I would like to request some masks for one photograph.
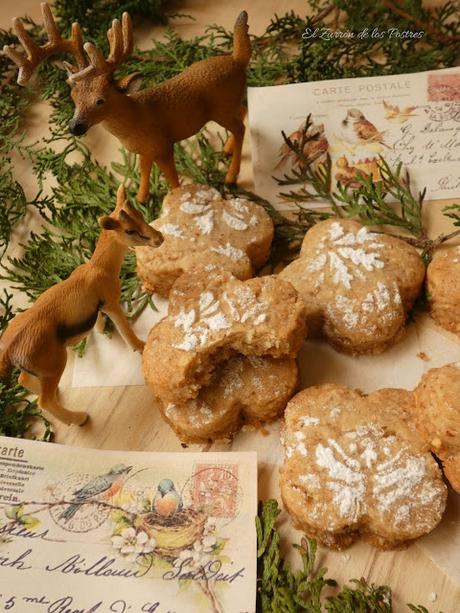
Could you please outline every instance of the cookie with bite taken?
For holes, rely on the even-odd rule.
[[[160,404],[162,414],[182,439],[193,442],[229,437],[244,423],[257,424],[273,420],[280,415],[296,388],[298,376],[295,360],[306,333],[304,304],[302,300],[291,284],[273,275],[241,281],[229,273],[211,266],[181,276],[171,290],[168,315],[150,331],[143,355],[144,376]]]
[[[274,358],[237,355],[217,367],[209,384],[202,387],[197,397],[184,402],[163,404],[159,403],[162,416],[172,428],[180,440],[186,443],[204,443],[221,439],[229,439],[245,425],[258,426],[274,421],[282,415],[288,401],[298,388],[298,368],[295,358]]]

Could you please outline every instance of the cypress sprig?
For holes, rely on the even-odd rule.
[[[403,170],[401,162],[393,169],[383,157],[379,156],[378,166],[380,177],[378,181],[363,172],[357,172],[353,179],[357,186],[351,187],[337,181],[334,186],[332,179],[332,163],[328,154],[321,160],[308,158],[304,153],[306,145],[315,138],[310,129],[313,123],[309,114],[298,139],[291,138],[282,133],[286,145],[297,161],[297,166],[281,177],[275,177],[280,187],[298,186],[294,189],[280,192],[280,197],[296,206],[295,216],[306,232],[312,224],[308,216],[312,202],[321,203],[330,208],[333,214],[339,217],[355,218],[365,225],[392,227],[403,231],[408,234],[392,234],[395,236],[421,249],[424,258],[429,259],[434,250],[441,244],[459,235],[460,230],[440,235],[434,239],[430,239],[423,224],[423,208],[426,192],[426,188],[416,194],[412,188],[409,172]],[[444,209],[444,214],[454,220],[454,225],[460,225],[460,205],[453,205]],[[394,201],[388,202],[389,195]]]
[[[38,421],[41,426],[41,430],[40,439],[46,441],[52,440],[53,432],[50,422],[44,417],[35,400],[31,401],[28,397],[29,392],[16,382],[18,373],[16,371],[12,376],[12,382],[9,384],[0,383],[0,435],[5,436],[24,438],[37,430],[36,426]]]
[[[276,500],[273,499],[260,503],[256,519],[258,571],[257,596],[257,613],[392,613],[392,594],[389,586],[380,586],[368,583],[364,578],[349,580],[353,587],[346,585],[334,595],[323,595],[324,588],[336,588],[338,584],[334,579],[326,577],[327,569],[323,567],[316,568],[317,545],[316,540],[304,537],[299,545],[293,545],[300,557],[301,565],[299,570],[293,570],[281,555],[280,546],[281,539],[276,524],[277,519],[281,512]],[[430,613],[425,607],[408,604],[409,610],[419,613]]]
[[[453,220],[452,222],[454,226],[460,226],[460,204],[456,203],[458,204],[453,204],[444,208],[443,211],[444,215],[448,217]]]

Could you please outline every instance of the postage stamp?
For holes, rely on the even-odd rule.
[[[449,102],[460,101],[460,72],[453,74],[445,74],[441,75],[431,74],[428,75],[427,86],[428,102],[444,101]]]
[[[238,464],[197,464],[195,468],[192,487],[192,497],[195,508],[205,508],[208,515],[212,517],[232,519],[237,514],[238,504]]]

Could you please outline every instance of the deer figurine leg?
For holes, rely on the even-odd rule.
[[[59,420],[67,424],[84,425],[88,419],[88,414],[85,412],[77,412],[66,410],[59,401],[57,395],[59,383],[67,362],[67,351],[65,346],[52,343],[49,348],[49,353],[39,365],[40,375],[37,376],[40,383],[40,389],[38,401],[39,406],[48,411]]]
[[[50,354],[55,356],[51,365],[47,360],[46,371],[48,372],[56,371],[52,374],[48,374],[41,376],[35,376],[22,370],[18,378],[18,382],[24,387],[33,393],[39,396],[38,403],[40,407],[48,411],[61,421],[67,424],[83,425],[87,421],[88,417],[87,413],[70,411],[64,408],[57,399],[57,392],[59,383],[67,361],[67,353],[65,348],[54,345],[50,348]]]
[[[123,338],[131,347],[135,351],[142,352],[144,348],[145,343],[137,337],[119,304],[105,305],[103,310],[111,319]]]
[[[224,145],[223,150],[224,154],[227,155],[232,155],[234,150],[235,144],[235,140],[233,134],[230,134],[230,135]],[[245,118],[247,113],[247,107],[246,107],[242,105],[240,107],[240,117],[243,122]]]
[[[21,371],[18,379],[18,383],[28,390],[35,394],[40,395],[40,383],[37,377],[23,371]]]
[[[235,117],[222,121],[218,120],[218,123],[231,132],[233,138],[229,145],[232,151],[232,157],[230,165],[225,178],[225,183],[230,184],[236,183],[240,168],[241,160],[241,155],[245,129],[244,123],[240,117]]]
[[[223,150],[224,154],[229,156],[233,154],[234,149],[235,145],[235,140],[233,134],[230,134],[230,135],[224,145]]]
[[[99,333],[104,333],[105,325],[105,319],[103,314],[102,311],[99,311],[95,325],[95,330]]]
[[[179,180],[174,160],[173,151],[171,150],[169,154],[160,159],[155,160],[160,169],[163,173],[171,188],[179,187]]]
[[[48,411],[61,421],[67,424],[84,425],[88,419],[88,414],[84,412],[76,412],[65,409],[58,400],[57,395],[57,391],[62,372],[57,375],[40,378],[41,390],[38,403],[40,407]]]
[[[149,192],[150,177],[153,161],[155,161],[164,175],[171,188],[179,186],[179,180],[174,160],[173,151],[171,150],[168,154],[154,160],[153,158],[145,155],[140,155],[139,162],[141,177],[139,190],[137,196],[137,200],[142,203],[147,199]]]
[[[137,199],[141,204],[146,200],[149,194],[149,190],[150,176],[153,162],[153,158],[143,155],[139,155],[139,164],[141,177],[140,178],[140,186],[137,195]]]

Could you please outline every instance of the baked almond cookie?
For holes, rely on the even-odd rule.
[[[431,450],[442,462],[445,475],[453,488],[460,494],[460,362],[429,370],[422,378],[414,392],[415,400],[414,412],[418,431]]]
[[[201,185],[186,185],[172,190],[164,199],[161,216],[150,225],[157,229],[161,228],[164,241],[159,250],[143,247],[136,249],[137,271],[146,291],[155,292],[167,297],[175,280],[182,274],[194,268],[211,264],[228,271],[238,278],[244,280],[253,276],[255,270],[261,267],[268,258],[274,231],[271,219],[262,207],[245,199],[237,198],[224,199],[217,190]]]
[[[295,359],[291,358],[278,359],[266,357],[236,356],[221,365],[215,370],[211,382],[200,390],[198,397],[180,404],[170,403],[166,405],[160,403],[160,409],[164,418],[183,442],[190,443],[202,443],[230,437],[245,424],[256,426],[275,420],[282,414],[288,401],[295,392],[298,384],[298,371]]]
[[[413,247],[398,239],[382,234],[373,233],[355,221],[347,220],[327,220],[315,225],[305,236],[299,258],[287,266],[280,274],[281,278],[290,281],[303,297],[306,307],[309,333],[323,335],[336,349],[351,354],[380,353],[399,340],[403,334],[407,314],[416,299],[425,275],[425,267],[419,254]]]
[[[436,251],[431,262],[428,267],[427,272],[426,284],[430,308],[430,313],[434,320],[441,326],[460,336],[460,246],[452,246],[439,249]]]
[[[210,384],[215,368],[237,354],[278,358],[294,358],[301,346],[305,332],[305,310],[302,300],[290,283],[273,276],[259,277],[242,282],[229,273],[211,266],[204,270],[184,274],[178,279],[170,293],[168,315],[153,327],[148,337],[143,355],[144,374],[154,393],[165,405],[183,403],[198,396],[202,387]]]
[[[413,395],[408,391],[397,389],[382,389],[367,396],[346,386],[329,384],[303,390],[291,399],[286,408],[283,438],[285,457],[281,470],[280,484],[283,501],[296,526],[328,547],[338,549],[348,546],[359,537],[382,549],[393,548],[429,532],[439,523],[445,508],[447,491],[440,469],[413,425],[410,411]]]

